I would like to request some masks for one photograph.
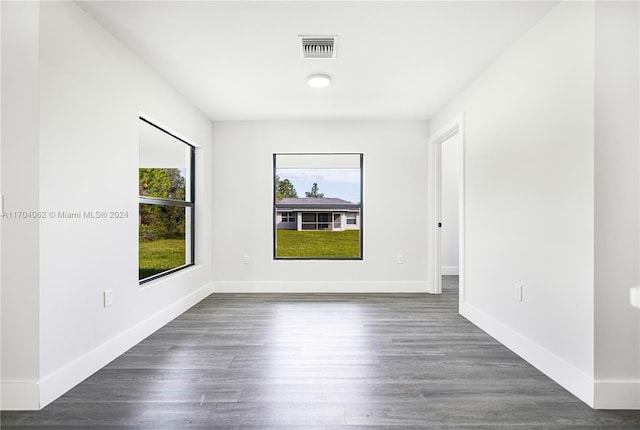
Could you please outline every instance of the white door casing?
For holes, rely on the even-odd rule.
[[[442,175],[441,166],[442,162],[441,157],[442,143],[457,134],[459,143],[458,153],[459,173],[459,278],[459,297],[460,303],[464,302],[464,249],[465,236],[464,231],[465,220],[464,197],[465,182],[464,159],[464,148],[465,144],[464,133],[464,112],[443,127],[431,135],[428,141],[428,215],[429,219],[428,240],[428,260],[427,264],[428,278],[428,287],[431,294],[442,294],[441,269],[441,229],[438,225],[441,221],[441,179]]]

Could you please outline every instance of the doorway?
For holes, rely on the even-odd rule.
[[[442,275],[457,274],[459,278],[459,292],[460,302],[464,301],[464,177],[464,116],[461,115],[432,135],[429,140],[428,152],[429,162],[429,239],[429,254],[427,266],[430,292],[434,294],[442,294]]]
[[[441,228],[441,276],[459,275],[459,165],[458,160],[459,134],[455,134],[444,141],[441,145],[441,179],[440,202],[441,212],[440,216]]]

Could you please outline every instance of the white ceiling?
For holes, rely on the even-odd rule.
[[[80,3],[81,7],[213,120],[372,119],[428,119],[550,10],[558,2],[488,1],[339,2],[311,1],[302,2],[186,1],[92,1]],[[333,60],[304,60],[299,57],[298,35],[338,35],[337,59]],[[332,85],[324,89],[312,89],[306,85],[306,77],[317,72],[328,73],[333,79]]]

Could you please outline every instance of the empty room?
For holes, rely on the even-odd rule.
[[[0,427],[4,429],[509,429],[640,429],[640,2],[626,1],[0,1],[1,105],[0,185],[2,190],[1,261]]]

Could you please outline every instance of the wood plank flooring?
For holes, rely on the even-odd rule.
[[[2,429],[369,429],[640,429],[640,411],[594,411],[476,327],[457,314],[457,277],[445,277],[443,296],[411,294],[235,294],[210,296],[39,412],[2,412]]]

